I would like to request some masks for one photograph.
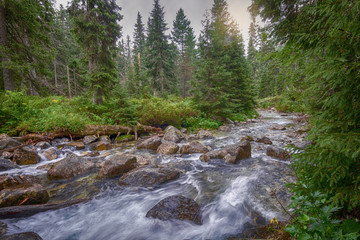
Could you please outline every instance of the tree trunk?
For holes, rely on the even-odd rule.
[[[71,85],[69,72],[69,68],[70,67],[66,66],[67,72],[67,76],[68,90],[68,96],[70,100],[72,98],[71,89]]]
[[[53,65],[54,63],[54,73],[55,85],[56,89],[58,86],[57,75],[57,70],[56,61],[55,59]]]
[[[7,68],[6,64],[10,62],[11,59],[2,52],[0,52],[2,57],[1,58],[3,69],[2,68],[3,73],[4,89],[6,91],[13,91],[15,90],[15,86],[13,77],[11,69]],[[4,47],[5,49],[8,47],[7,28],[6,26],[5,11],[2,0],[0,0],[0,46]]]

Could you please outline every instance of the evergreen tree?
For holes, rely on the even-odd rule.
[[[145,50],[145,42],[146,38],[145,33],[145,29],[140,12],[138,12],[134,31],[133,40],[134,38],[133,45],[133,53],[134,75],[134,83],[137,95],[139,95],[142,93],[142,89],[145,84],[145,68],[143,62]]]
[[[158,93],[163,94],[171,88],[171,85],[174,85],[174,71],[173,73],[174,64],[173,60],[171,56],[171,47],[168,42],[168,37],[165,33],[167,29],[166,25],[164,18],[164,9],[160,5],[158,0],[154,0],[153,9],[150,15],[148,22],[148,35],[146,41],[146,65],[150,79],[150,86],[152,89],[155,96]]]
[[[50,1],[44,0],[37,1],[33,0],[10,0],[8,1],[0,1],[0,42],[1,64],[2,74],[1,78],[4,84],[4,90],[14,90],[20,87],[28,89],[30,94],[37,94],[41,91],[47,76],[50,76],[49,68],[52,64],[53,53],[49,34],[52,30],[53,18],[54,12]]]
[[[180,58],[178,58],[178,64],[179,72],[178,76],[180,76],[182,93],[183,99],[187,94],[188,84],[192,79],[193,62],[195,54],[194,55],[195,49],[195,38],[193,30],[190,25],[192,23],[186,17],[182,8],[180,8],[173,23],[172,39],[176,45]]]
[[[204,111],[214,115],[224,116],[228,117],[235,114],[252,109],[254,105],[254,101],[250,89],[250,75],[249,66],[246,60],[244,50],[243,40],[235,25],[231,19],[227,9],[228,6],[226,0],[215,0],[211,10],[211,20],[208,16],[203,23],[204,28],[201,35],[199,44],[200,52],[199,69],[196,76],[197,82],[195,86],[194,97],[201,105]]]
[[[93,103],[102,104],[103,95],[109,91],[109,87],[114,83],[114,79],[117,77],[115,60],[116,52],[116,43],[121,35],[121,27],[117,24],[122,18],[120,12],[121,8],[117,6],[115,0],[91,0],[87,1],[73,0],[70,8],[73,24],[73,30],[77,38],[78,42],[86,54],[89,65],[90,86],[94,96]]]

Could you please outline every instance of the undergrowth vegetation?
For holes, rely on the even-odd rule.
[[[116,97],[106,99],[102,105],[93,104],[89,97],[76,97],[71,99],[61,96],[53,96],[43,97],[31,96],[21,92],[9,92],[0,94],[0,132],[12,135],[21,135],[34,132],[54,132],[61,131],[78,132],[87,124],[132,126],[138,123],[159,127],[164,127],[168,125],[173,125],[179,128],[184,126],[190,130],[195,130],[200,128],[207,129],[215,129],[222,125],[221,121],[215,120],[200,111],[194,102],[190,98],[184,99],[174,96],[170,96],[166,98],[154,97],[148,97],[139,99],[131,98],[131,99]],[[229,117],[235,120],[245,120],[254,113],[241,113]]]

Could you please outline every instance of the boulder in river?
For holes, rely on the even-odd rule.
[[[51,168],[48,170],[47,175],[48,179],[52,180],[63,179],[67,179],[85,174],[90,172],[97,166],[92,161],[78,156],[74,154],[71,154],[67,156],[67,157],[60,161],[53,164]]]
[[[194,222],[196,224],[201,225],[202,223],[200,207],[194,200],[181,196],[176,195],[165,198],[158,203],[151,209],[147,212],[146,217],[150,218],[154,218],[162,220],[170,220],[174,219],[179,220],[186,220]]]
[[[255,141],[257,142],[265,144],[272,145],[272,141],[267,137],[261,137],[263,138],[259,138]]]
[[[40,154],[41,154],[49,161],[53,160],[57,158],[58,158],[58,151],[54,148],[53,147],[48,149],[47,149],[40,152]]]
[[[273,125],[268,128],[270,130],[286,130],[286,127],[282,125],[276,124],[277,125]]]
[[[231,127],[227,125],[223,125],[218,128],[220,131],[226,132],[230,132],[231,131]]]
[[[250,142],[254,141],[254,138],[251,136],[247,135],[243,137],[242,136],[241,141],[250,141]]]
[[[162,142],[160,137],[158,136],[154,136],[152,137],[147,139],[141,142],[137,147],[139,149],[144,149],[157,150],[159,146],[160,146]]]
[[[138,186],[145,187],[152,187],[158,185],[177,179],[180,175],[180,171],[176,169],[168,168],[140,168],[129,172],[122,176],[119,180],[119,184],[122,185]]]
[[[39,235],[33,232],[25,232],[23,233],[18,233],[1,237],[1,240],[43,240]]]
[[[40,141],[42,142],[38,142],[35,146],[36,148],[45,149],[50,147],[51,146],[50,143],[49,143],[45,141]]]
[[[2,137],[0,139],[0,150],[4,150],[16,147],[21,145],[22,144],[18,141],[13,139],[6,135],[3,135],[2,133]]]
[[[95,142],[98,138],[95,136],[85,136],[83,139],[83,143],[86,145],[88,145]]]
[[[158,146],[157,153],[161,154],[165,154],[169,155],[172,154],[176,154],[179,149],[179,147],[176,143],[172,142],[166,142],[162,143],[159,147]]]
[[[237,144],[235,144],[222,149],[211,151],[200,156],[200,160],[207,162],[211,159],[221,159],[228,163],[236,164],[239,160],[249,158],[251,157],[251,145],[249,141],[241,141]]]
[[[123,174],[137,167],[137,160],[136,156],[132,155],[114,155],[102,162],[100,164],[101,169],[100,170],[98,176],[103,178],[106,177],[115,177],[119,175]]]
[[[8,188],[22,188],[30,186],[36,183],[40,183],[40,181],[41,181],[39,177],[31,175],[20,175],[12,176],[8,174],[2,174],[4,175],[0,175],[0,190],[2,190]]]
[[[38,163],[40,161],[40,157],[35,150],[29,147],[25,147],[17,149],[14,152],[13,159],[11,159],[19,165],[29,165]]]
[[[205,153],[209,152],[209,147],[207,147],[202,144],[198,142],[192,142],[188,144],[182,146],[180,150],[180,154],[186,154],[201,153]]]
[[[108,141],[101,141],[93,143],[93,148],[97,151],[101,151],[110,150],[112,147],[111,143]]]
[[[280,148],[275,147],[271,146],[269,146],[268,148],[267,146],[266,153],[267,155],[281,160],[288,160],[290,158],[290,154],[287,151]]]
[[[80,141],[75,141],[77,142],[72,142],[68,144],[68,146],[73,147],[77,150],[81,150],[85,148],[85,144],[84,143]]]
[[[35,184],[30,187],[26,188],[6,189],[4,189],[0,191],[0,208],[5,207],[23,205],[39,204],[48,202],[49,200],[49,195],[47,191],[40,185],[39,184]]]
[[[20,168],[12,161],[7,159],[4,159],[0,158],[0,171],[5,171],[16,168]]]
[[[213,137],[212,133],[208,131],[201,129],[200,129],[196,135],[197,139],[212,139]]]
[[[166,141],[170,142],[179,143],[183,138],[184,140],[184,135],[178,129],[173,126],[168,126],[165,130],[165,134],[163,138]]]

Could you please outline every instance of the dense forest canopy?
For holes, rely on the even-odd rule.
[[[252,16],[247,51],[237,25],[230,16],[226,0],[214,0],[212,7],[203,17],[201,34],[197,39],[191,23],[183,9],[179,9],[172,23],[165,22],[165,10],[159,0],[154,0],[150,17],[145,21],[138,12],[132,38],[122,35],[122,10],[114,0],[92,0],[84,1],[72,0],[68,7],[55,10],[52,2],[45,0],[0,0],[0,51],[1,55],[0,96],[0,131],[16,134],[23,132],[54,131],[61,129],[75,130],[87,124],[117,124],[132,125],[138,123],[160,126],[170,124],[189,127],[217,127],[227,119],[240,121],[254,116],[256,104],[261,107],[274,106],[281,111],[294,111],[307,113],[311,116],[309,138],[311,144],[305,149],[296,149],[292,163],[297,182],[291,186],[294,195],[292,224],[286,229],[295,237],[302,239],[357,239],[355,218],[360,218],[360,10],[360,2],[355,0],[316,0],[310,1],[288,0],[253,0],[249,10]]]

